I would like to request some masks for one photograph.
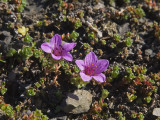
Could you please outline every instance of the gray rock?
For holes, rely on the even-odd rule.
[[[154,108],[152,113],[155,117],[156,116],[160,117],[160,108]]]
[[[140,37],[142,39],[135,39],[135,43],[138,43],[138,45],[144,45],[145,44],[144,40]]]
[[[149,56],[152,55],[153,52],[152,49],[146,49],[145,51],[145,55]]]
[[[93,7],[93,9],[97,9],[96,10],[100,9],[105,8],[105,7],[104,3],[99,2],[98,4]]]
[[[81,18],[83,24],[87,25],[89,28],[96,32],[97,32],[97,35],[100,39],[103,35],[102,32],[96,28],[92,26],[92,24],[88,21],[87,21],[83,18]]]
[[[97,31],[97,35],[100,39],[103,35],[102,32],[98,30]]]
[[[121,25],[118,30],[120,35],[123,36],[125,33],[130,31],[129,27],[129,23],[124,23],[126,24]]]
[[[3,32],[0,32],[0,40],[4,41],[6,45],[7,43],[7,45],[11,42],[12,36],[11,34],[10,36],[10,32],[5,31],[1,31]]]
[[[136,62],[133,60],[128,60],[128,64],[134,65],[133,64]]]
[[[92,24],[93,24],[94,21],[92,17],[88,17],[87,15],[87,21]]]
[[[94,13],[93,10],[92,6],[88,6],[87,9],[87,10],[89,14],[93,14]]]
[[[0,32],[0,51],[1,51],[5,53],[7,53],[8,47],[8,46],[10,43],[13,36],[9,34],[11,33],[6,31],[5,31],[1,31],[3,32]]]
[[[67,116],[63,116],[59,117],[52,118],[49,120],[67,120]]]
[[[68,92],[67,97],[63,102],[61,106],[61,109],[65,112],[67,113],[78,114],[86,112],[90,109],[90,106],[92,102],[92,99],[93,95],[87,91],[85,90],[78,90],[74,91],[74,93],[69,93]]]
[[[114,118],[110,118],[107,120],[117,120]]]
[[[114,33],[118,33],[117,27],[118,29],[119,26],[115,23],[111,21],[107,21],[107,23],[103,23],[102,25],[103,27],[103,31],[104,31],[110,36],[112,37],[116,34]]]

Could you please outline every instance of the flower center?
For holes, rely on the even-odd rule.
[[[62,53],[63,52],[58,49],[56,47],[53,52],[54,55],[57,56],[61,56]]]
[[[97,65],[91,64],[90,66],[86,66],[85,69],[85,74],[88,75],[92,75],[90,76],[95,75],[95,72],[97,68]]]
[[[62,50],[63,50],[62,46],[59,45],[58,48],[55,43],[55,47],[53,51],[52,51],[55,56],[62,56]]]

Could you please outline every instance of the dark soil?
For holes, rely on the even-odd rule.
[[[37,119],[32,116],[37,108],[50,119],[54,118],[67,120],[76,119],[89,119],[102,120],[114,118],[118,120],[154,120],[159,118],[156,116],[152,115],[153,110],[160,107],[159,95],[160,75],[160,27],[159,23],[160,17],[160,0],[148,0],[150,3],[145,0],[127,0],[120,0],[104,0],[106,1],[97,0],[26,0],[25,5],[22,5],[23,0],[9,0],[5,3],[4,0],[0,0],[0,69],[0,108],[0,119]],[[106,82],[100,84],[93,81],[89,82],[86,86],[81,83],[75,82],[71,80],[80,74],[73,68],[76,66],[75,61],[77,59],[84,59],[85,55],[91,51],[95,52],[99,59],[108,59],[110,64],[108,68],[104,73],[106,76]],[[57,71],[56,68],[49,69],[51,63],[49,54],[43,52],[40,47],[42,43],[50,40],[54,34],[61,34],[64,42],[75,42],[77,45],[71,53],[74,59],[72,62],[63,62],[69,67],[61,66]],[[77,115],[65,113],[60,108],[61,104],[68,92],[72,92],[78,89],[83,89],[87,90],[93,94],[93,101],[90,110],[86,113],[79,114]],[[23,26],[28,29],[27,34],[32,37],[32,41],[25,41],[26,33],[24,36],[17,30]],[[100,100],[103,89],[107,89],[109,93],[107,97],[103,99],[107,106],[100,105]],[[13,108],[11,117],[6,111],[2,109],[3,104],[10,104]],[[67,35],[71,36],[71,35],[74,30],[80,35],[74,39],[73,37],[67,38]],[[34,89],[35,95],[29,95],[27,90],[31,90]],[[114,67],[119,66],[118,75],[114,77],[116,71]],[[21,106],[21,110],[17,112],[16,107],[17,105]],[[28,49],[24,52],[25,46],[28,46],[31,52],[30,54]],[[2,93],[5,87],[7,90],[5,94]],[[36,49],[38,52],[40,56],[36,57]],[[36,87],[36,83],[40,83],[40,87]],[[19,9],[20,6],[25,9],[21,11]],[[76,23],[78,18],[81,23]],[[128,72],[128,68],[130,68],[132,72]],[[77,88],[78,84],[80,84],[81,88]],[[134,78],[130,77],[133,72]],[[117,41],[116,35],[120,37]],[[148,98],[152,99],[149,101],[145,100]],[[15,53],[10,51],[14,49]],[[137,65],[136,69],[134,70],[135,65]],[[129,44],[125,41],[129,40]],[[5,112],[1,115],[1,111]],[[99,111],[98,107],[102,108]],[[87,42],[89,46],[86,47]],[[135,119],[133,116],[135,113]]]

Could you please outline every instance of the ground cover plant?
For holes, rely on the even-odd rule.
[[[71,120],[160,120],[160,22],[160,0],[37,0],[0,0],[0,119],[3,120],[46,120],[50,119]]]

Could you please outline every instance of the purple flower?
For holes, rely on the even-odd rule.
[[[51,38],[50,43],[46,42],[41,45],[41,49],[45,52],[47,53],[51,53],[51,56],[54,58],[52,59],[59,60],[63,58],[68,61],[72,61],[73,59],[72,55],[69,53],[68,52],[73,49],[76,45],[75,43],[64,43],[62,46],[62,40],[60,35],[56,34]]]
[[[100,82],[104,82],[106,78],[104,74],[102,72],[106,70],[109,64],[109,61],[105,59],[102,59],[98,60],[98,59],[94,52],[91,52],[87,54],[83,62],[83,60],[77,60],[75,61],[80,70],[81,70],[80,75],[83,81],[90,81],[93,77],[96,81]]]

